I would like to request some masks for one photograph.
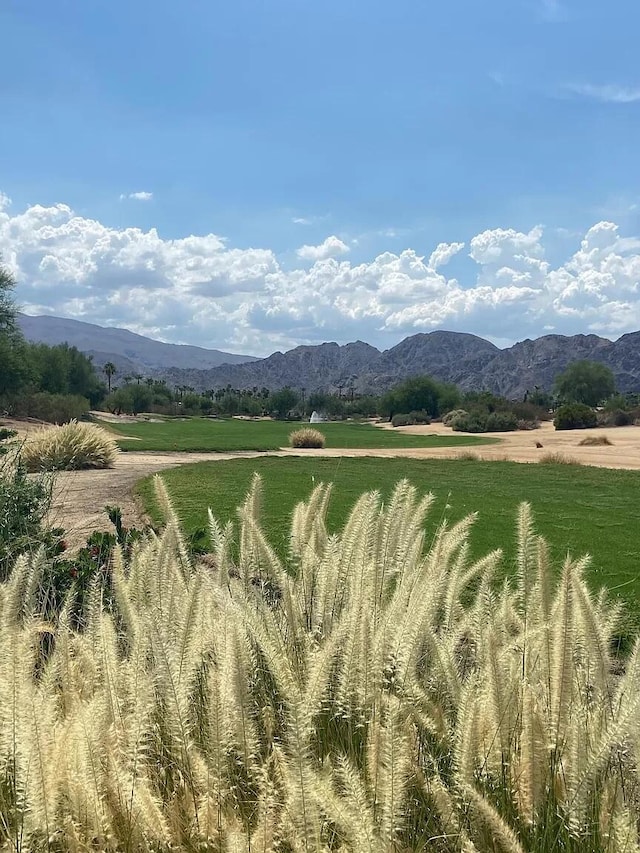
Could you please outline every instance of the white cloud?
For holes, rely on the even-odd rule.
[[[583,84],[572,84],[567,87],[568,90],[583,97],[596,100],[607,103],[618,104],[626,104],[640,101],[640,87],[627,87],[614,84],[601,85]]]
[[[399,252],[384,252],[357,263],[319,251],[312,263],[285,270],[272,250],[230,247],[222,237],[212,234],[164,240],[155,229],[113,228],[76,214],[65,204],[47,207],[36,205],[15,213],[0,209],[0,252],[18,279],[17,299],[29,313],[52,313],[107,325],[116,325],[159,338],[263,355],[301,343],[363,339],[380,346],[392,345],[405,335],[441,328],[472,332],[486,337],[515,340],[539,335],[552,326],[557,333],[596,332],[614,336],[640,328],[640,237],[621,233],[620,226],[608,221],[597,222],[575,241],[562,260],[553,264],[547,261],[572,239],[536,227],[527,232],[498,228],[471,237],[464,281],[445,275],[444,263],[464,248],[462,243],[442,243],[425,258],[409,248]],[[324,242],[331,253],[341,243],[336,236]]]
[[[301,259],[313,261],[320,261],[346,254],[350,251],[349,247],[335,235],[331,235],[324,240],[321,244],[316,246],[310,245],[304,245],[298,249],[296,253]]]
[[[126,199],[141,201],[148,201],[152,200],[153,196],[153,192],[143,191],[138,191],[125,194],[120,194],[120,200],[128,200]]]
[[[295,217],[291,220],[294,224],[303,225],[309,225],[313,224],[314,219],[303,217]]]
[[[7,195],[0,190],[0,212],[11,206],[13,200]]]
[[[436,270],[441,267],[446,265],[457,254],[464,249],[465,243],[440,243],[432,253],[429,260],[428,265],[431,269]]]

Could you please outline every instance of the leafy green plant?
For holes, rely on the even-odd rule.
[[[562,406],[557,410],[554,419],[554,426],[556,430],[582,429],[595,427],[597,423],[597,417],[595,411],[588,406],[581,403],[571,403]]]
[[[422,410],[417,411],[415,410],[405,414],[397,414],[393,415],[391,422],[394,427],[398,427],[412,425],[427,425],[431,423],[431,416],[426,411]]]
[[[51,501],[52,480],[45,477],[29,478],[20,457],[20,446],[11,446],[10,440],[16,435],[15,431],[0,428],[0,580],[4,579],[19,554],[36,552],[43,547],[47,556],[52,557],[59,553],[62,530],[58,528],[50,528],[46,520]]]
[[[57,558],[50,561],[44,571],[44,582],[46,609],[49,614],[58,614],[65,603],[78,620],[85,606],[88,594],[92,590],[99,590],[108,607],[112,600],[112,583],[111,579],[113,554],[114,548],[118,545],[123,559],[130,559],[134,544],[143,538],[144,530],[124,527],[121,509],[116,506],[106,506],[105,511],[114,528],[113,532],[93,531],[87,539],[85,545],[72,555],[68,556],[64,553],[67,547],[59,548]]]
[[[515,413],[508,411],[496,411],[488,415],[486,421],[486,431],[491,432],[496,432],[515,431],[518,427],[518,423]]]

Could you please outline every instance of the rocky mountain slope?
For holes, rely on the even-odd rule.
[[[488,341],[472,335],[452,332],[438,331],[411,336],[383,353],[361,341],[341,347],[336,344],[325,344],[315,347],[300,347],[285,353],[278,353],[247,365],[225,365],[208,371],[170,370],[167,377],[176,384],[187,384],[202,390],[230,385],[234,388],[263,386],[274,389],[287,385],[305,391],[347,389],[362,393],[380,393],[408,376],[426,373],[440,380],[454,383],[464,390],[489,390],[514,399],[522,398],[526,391],[537,386],[550,391],[557,375],[573,361],[587,359],[602,362],[611,368],[621,391],[640,390],[640,332],[625,335],[615,342],[593,335],[560,336],[550,335],[533,340],[526,340],[506,349],[500,349]]]
[[[110,360],[115,364],[119,375],[142,373],[146,375],[163,375],[167,369],[173,367],[205,370],[227,363],[232,364],[256,360],[253,356],[239,355],[193,346],[162,343],[123,329],[102,327],[84,322],[50,316],[33,316],[20,314],[18,318],[20,327],[27,340],[51,344],[66,342],[93,357],[94,363],[99,366]]]
[[[361,340],[341,346],[335,343],[297,347],[285,353],[277,352],[262,360],[194,347],[163,344],[121,329],[104,329],[98,326],[52,317],[27,317],[21,314],[20,321],[26,337],[51,343],[67,341],[85,352],[94,354],[94,363],[101,365],[110,360],[117,364],[119,375],[139,373],[163,377],[173,385],[189,385],[200,391],[223,387],[276,389],[287,385],[310,393],[317,390],[367,392],[380,393],[410,375],[429,374],[440,380],[454,383],[464,390],[489,390],[517,400],[535,386],[551,390],[556,375],[574,360],[587,359],[601,362],[612,368],[620,391],[640,391],[640,331],[624,335],[615,342],[593,335],[550,335],[523,341],[503,350],[475,335],[442,331],[412,335],[384,353]]]

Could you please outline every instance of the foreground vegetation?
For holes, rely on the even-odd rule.
[[[378,489],[386,499],[400,479],[408,478],[425,492],[432,491],[437,497],[426,529],[432,537],[439,522],[445,517],[457,522],[471,512],[479,512],[481,522],[474,530],[469,544],[476,558],[500,541],[507,555],[505,572],[515,563],[515,547],[512,534],[513,508],[521,500],[526,500],[533,506],[540,531],[548,538],[554,559],[559,562],[568,550],[575,555],[586,551],[597,555],[597,561],[585,571],[593,590],[605,585],[624,597],[635,619],[640,619],[640,579],[638,572],[640,537],[633,533],[637,528],[637,495],[639,476],[637,472],[572,465],[526,465],[508,462],[393,458],[314,458],[269,458],[200,463],[169,470],[163,476],[188,534],[207,527],[207,506],[214,506],[222,522],[235,521],[235,508],[250,485],[254,471],[263,475],[265,499],[262,514],[264,529],[280,555],[286,554],[289,514],[318,482],[331,482],[336,485],[328,510],[327,522],[330,531],[338,531],[363,490]],[[139,491],[156,524],[162,524],[162,516],[154,497],[153,483],[150,479],[139,484]]]
[[[475,563],[469,557],[470,517],[425,539],[423,522],[433,502],[401,482],[384,508],[376,493],[362,495],[338,534],[329,537],[324,520],[330,490],[320,486],[294,512],[286,563],[276,557],[259,525],[260,485],[256,480],[239,514],[239,535],[210,519],[212,552],[205,564],[192,562],[166,495],[159,496],[169,523],[163,535],[138,544],[127,563],[116,550],[112,568],[113,604],[95,587],[78,628],[64,609],[55,625],[39,617],[42,561],[19,560],[9,581],[0,587],[0,755],[3,776],[0,801],[0,831],[3,847],[17,851],[323,851],[555,851],[595,853],[637,850],[640,647],[634,647],[623,676],[613,680],[610,641],[617,622],[616,608],[590,594],[582,578],[586,561],[565,562],[555,586],[544,542],[534,533],[526,504],[518,515],[517,580],[495,592],[493,582],[501,554],[494,550]]]
[[[276,450],[289,445],[289,436],[293,427],[292,423],[286,421],[193,418],[186,420],[173,420],[105,425],[121,436],[119,443],[122,450],[185,451],[263,451]],[[313,425],[325,438],[327,448],[394,448],[437,447],[489,444],[490,440],[474,436],[438,436],[434,435],[418,436],[378,428],[366,423],[337,422]],[[126,440],[129,436],[135,440]]]

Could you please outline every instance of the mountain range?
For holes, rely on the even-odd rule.
[[[121,329],[104,328],[76,321],[46,316],[32,317],[20,315],[20,323],[26,338],[51,343],[66,342],[93,356],[97,366],[109,360],[115,363],[120,375],[139,372],[164,378],[170,383],[205,390],[229,386],[236,388],[266,387],[272,390],[288,385],[309,392],[321,390],[366,393],[380,393],[410,375],[428,374],[439,380],[454,383],[464,390],[489,390],[513,399],[521,398],[527,389],[537,387],[550,390],[557,374],[573,361],[587,358],[611,367],[620,391],[640,391],[640,332],[629,333],[614,341],[594,335],[551,335],[525,340],[505,349],[475,335],[444,331],[414,334],[384,352],[362,341],[347,344],[325,343],[315,346],[299,346],[285,353],[277,352],[262,360],[203,348],[161,343]]]
[[[46,315],[35,316],[18,314],[18,322],[24,336],[28,340],[52,345],[66,342],[92,357],[95,365],[99,367],[110,360],[116,367],[118,377],[129,374],[160,375],[168,368],[207,370],[226,363],[231,364],[256,360],[254,356],[232,354],[214,349],[207,349],[194,346],[163,343],[119,328],[108,328],[75,320]]]

